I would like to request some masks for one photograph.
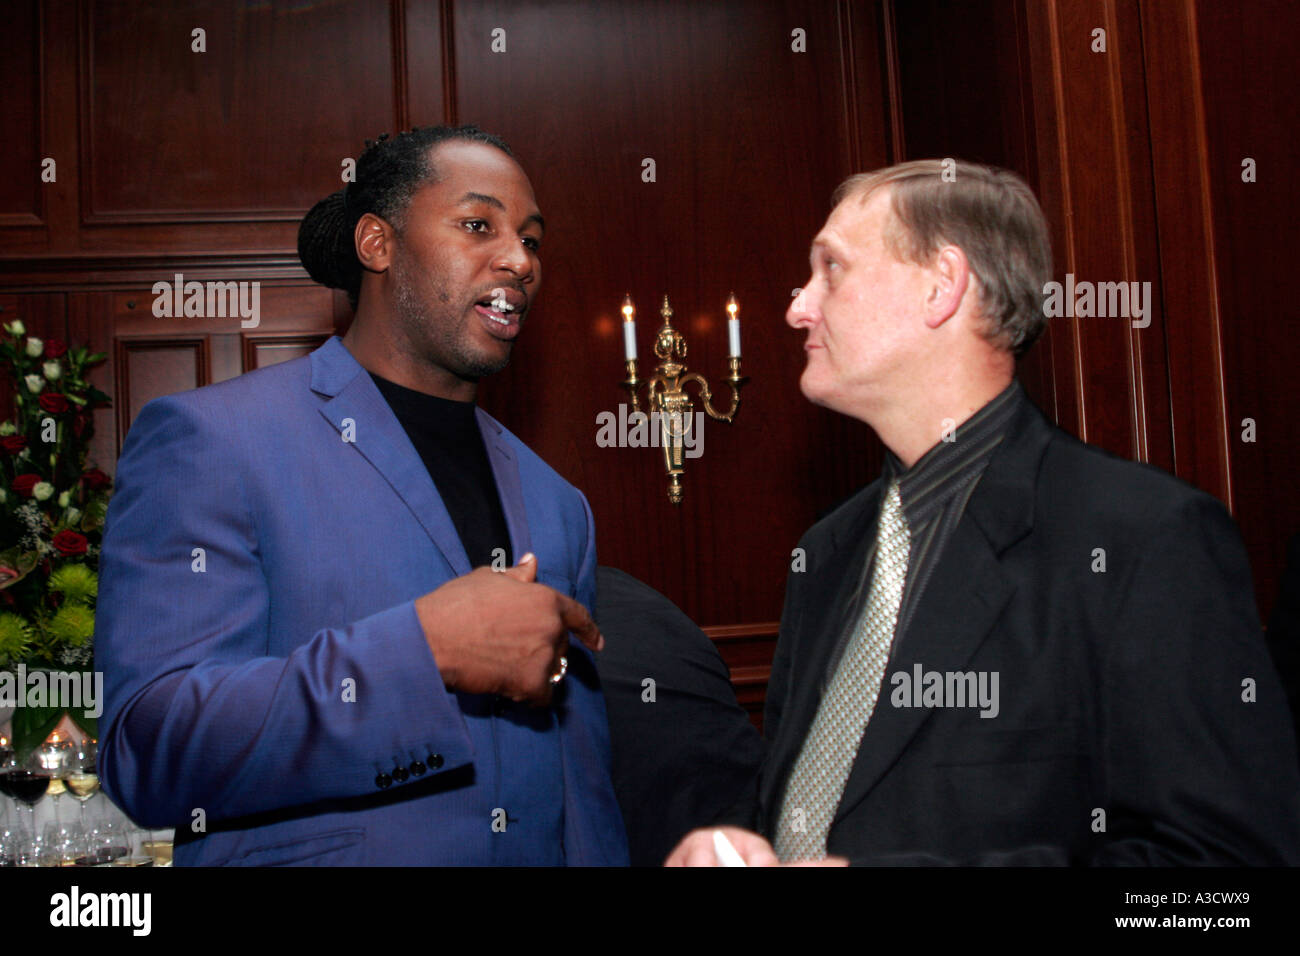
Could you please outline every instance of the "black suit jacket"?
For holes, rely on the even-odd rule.
[[[1253,600],[1249,566],[1236,527],[1219,501],[1154,468],[1118,458],[1071,438],[1025,400],[992,458],[893,651],[882,688],[828,836],[828,852],[868,864],[1293,864],[1300,860],[1300,775],[1283,693],[1268,657]],[[803,538],[807,570],[791,573],[765,716],[769,750],[740,817],[772,839],[787,780],[818,707],[835,646],[855,612],[866,552],[873,539],[880,492],[878,480],[813,527]],[[917,663],[926,671],[998,673],[999,713],[988,719],[975,707],[895,707],[895,673],[912,674]]]
[[[611,741],[613,783],[625,820],[632,866],[659,866],[679,840],[692,828],[705,825],[736,800],[757,771],[762,749],[761,737],[737,701],[727,666],[710,638],[665,596],[620,570],[603,566],[596,569],[597,593],[594,615],[607,642],[595,661],[606,699]]]

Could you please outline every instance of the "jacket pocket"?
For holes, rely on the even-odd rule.
[[[330,831],[304,840],[288,841],[258,848],[226,861],[220,865],[235,866],[327,866],[355,864],[359,862],[353,850],[364,839],[365,831],[362,827]]]

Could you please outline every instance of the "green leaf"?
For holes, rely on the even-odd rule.
[[[61,708],[20,706],[16,710],[12,719],[13,746],[15,751],[15,759],[21,764],[53,731],[66,712]],[[25,694],[25,688],[18,688],[19,695]]]
[[[36,552],[21,552],[19,548],[15,546],[0,553],[0,565],[17,572],[17,577],[11,577],[6,573],[0,576],[0,590],[10,587],[23,579],[37,564],[38,556]]]
[[[70,710],[69,715],[74,723],[93,739],[98,740],[99,736],[97,718],[89,716],[83,711]]]
[[[81,525],[82,531],[89,532],[99,529],[104,523],[108,508],[107,500],[101,496],[98,496],[87,503]]]

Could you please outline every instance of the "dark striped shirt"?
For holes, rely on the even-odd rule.
[[[880,495],[882,504],[891,482],[898,478],[902,507],[909,531],[910,543],[907,577],[894,638],[895,649],[900,635],[904,634],[931,575],[997,445],[1001,442],[1011,421],[1025,398],[1016,380],[953,431],[950,441],[940,441],[907,470],[896,456],[886,448]],[[857,605],[825,675],[828,683],[840,659],[858,624],[867,599],[874,561],[875,541],[869,547],[857,595]]]

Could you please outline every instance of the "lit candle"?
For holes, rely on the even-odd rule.
[[[728,322],[729,344],[729,357],[736,358],[741,357],[740,344],[740,321],[738,317],[739,306],[733,291],[729,297],[726,307],[729,317]]]
[[[629,294],[626,294],[622,308],[624,323],[623,328],[624,336],[625,356],[627,361],[636,361],[637,353],[634,316],[635,309]]]

